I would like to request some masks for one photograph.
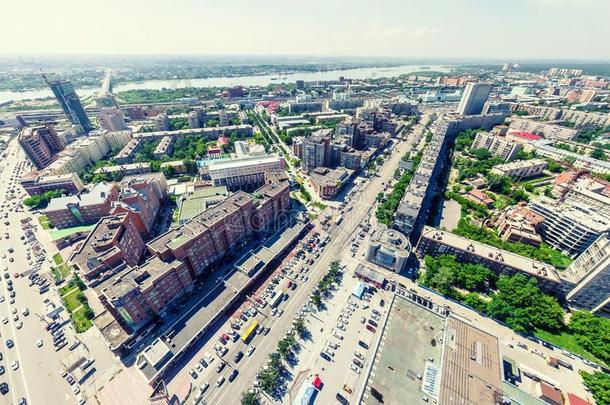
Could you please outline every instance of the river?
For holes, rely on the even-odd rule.
[[[272,83],[291,82],[298,80],[312,81],[323,80],[336,80],[341,76],[353,79],[368,79],[385,77],[389,78],[418,71],[426,70],[447,72],[451,71],[451,66],[439,65],[402,65],[394,67],[366,68],[327,71],[323,72],[296,72],[280,78],[275,74],[252,76],[228,77],[216,77],[192,79],[150,80],[138,82],[128,82],[118,83],[113,86],[113,92],[137,89],[151,89],[197,87],[228,87],[240,85],[245,86],[265,86]],[[0,103],[12,100],[25,100],[52,97],[50,89],[38,89],[20,92],[10,91],[0,91]],[[84,97],[94,94],[98,88],[76,88],[78,95]]]

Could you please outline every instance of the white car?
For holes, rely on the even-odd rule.
[[[332,335],[336,338],[340,340],[343,340],[343,335],[337,331],[336,330],[332,332]]]
[[[16,329],[21,329],[23,327],[23,323],[24,322],[20,321],[16,324]]]
[[[4,324],[7,324],[8,322],[8,318],[6,316],[2,319],[2,323]]]
[[[350,369],[356,373],[356,374],[360,374],[360,368],[353,364],[351,364],[350,367]]]
[[[38,339],[36,342],[37,347],[39,347],[39,348],[43,346],[43,341],[42,339]]]
[[[248,355],[246,356],[251,356],[255,349],[255,347],[251,345],[250,345],[247,350],[246,354]]]
[[[17,370],[19,367],[19,362],[16,360],[11,363],[11,367],[13,370]]]

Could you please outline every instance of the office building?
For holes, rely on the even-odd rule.
[[[585,205],[571,204],[556,202],[546,197],[540,197],[529,204],[530,209],[544,218],[540,226],[540,232],[544,241],[553,247],[573,257],[580,254],[603,233],[610,230],[610,218],[603,213]]]
[[[119,190],[116,184],[112,183],[98,183],[92,187],[90,191],[76,195],[53,198],[43,212],[48,218],[50,223],[56,228],[60,229],[91,224],[95,223],[103,217],[109,215],[111,211],[112,202],[118,198]]]
[[[406,237],[396,230],[389,229],[381,224],[373,233],[368,243],[366,254],[366,260],[370,262],[395,272],[400,273],[405,267],[411,251],[411,245]]]
[[[541,159],[530,159],[532,160],[518,161],[497,165],[492,168],[491,173],[503,176],[511,177],[519,180],[538,176],[543,173],[547,166],[547,162]]]
[[[46,75],[42,74],[45,81],[50,88],[65,114],[70,122],[75,125],[79,126],[82,131],[86,133],[92,130],[93,128],[89,119],[73,86],[69,81],[63,80],[49,80]]]
[[[84,189],[84,185],[76,173],[69,173],[61,175],[47,175],[40,172],[30,172],[22,177],[19,181],[24,190],[31,196],[43,194],[48,191],[61,191],[70,194],[75,194],[80,192]]]
[[[330,169],[326,167],[318,167],[309,172],[310,181],[317,194],[323,199],[333,199],[340,191],[355,171],[341,167],[333,169]]]
[[[592,312],[597,315],[610,317],[610,239],[606,232],[597,238],[581,255],[577,257],[571,265],[563,272],[562,276],[575,287],[569,291],[566,297],[570,304],[580,309],[584,309]]]
[[[214,186],[226,186],[230,191],[241,190],[251,191],[257,189],[265,183],[265,173],[271,171],[284,170],[285,164],[284,159],[276,154],[259,156],[244,156],[224,161],[214,161],[210,162],[207,168],[210,177],[213,182]]]
[[[478,132],[474,140],[471,149],[471,150],[482,149],[488,150],[492,156],[498,157],[507,162],[514,160],[521,149],[521,144],[508,140],[504,137],[496,136],[486,132]]]
[[[64,144],[51,123],[44,126],[28,127],[23,128],[19,134],[18,141],[21,147],[30,160],[37,169],[45,168],[55,161],[59,152],[64,149]]]
[[[555,268],[551,265],[544,263],[500,249],[447,232],[429,226],[425,226],[415,252],[421,260],[427,255],[436,256],[443,254],[454,255],[459,262],[481,264],[500,274],[512,275],[518,273],[536,278],[541,289],[548,292],[562,292],[561,281]]]
[[[120,131],[128,129],[125,119],[122,113],[119,109],[115,107],[109,108],[102,108],[97,116],[98,122],[101,128],[110,131]]]
[[[463,94],[457,109],[457,113],[461,115],[477,115],[481,113],[491,91],[492,85],[484,83],[467,83]]]

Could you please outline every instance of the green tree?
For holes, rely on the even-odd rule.
[[[581,370],[580,373],[583,379],[584,383],[590,390],[597,405],[610,405],[610,375],[602,372],[596,371],[593,373],[589,373],[585,371]]]
[[[260,403],[260,398],[258,394],[252,391],[248,391],[246,392],[242,392],[241,399],[241,405],[259,405]]]

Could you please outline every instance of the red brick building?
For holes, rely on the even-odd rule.
[[[163,316],[168,305],[192,289],[194,285],[193,280],[188,269],[184,263],[177,260],[167,263],[156,257],[154,257],[139,266],[126,269],[117,276],[109,279],[95,288],[102,303],[116,318],[120,319],[127,325],[132,327],[148,321],[153,316]]]
[[[79,272],[82,277],[90,283],[98,281],[122,270],[127,266],[136,266],[141,260],[146,248],[144,241],[136,225],[137,221],[133,213],[123,213],[102,218],[84,241],[79,246],[69,259]]]

